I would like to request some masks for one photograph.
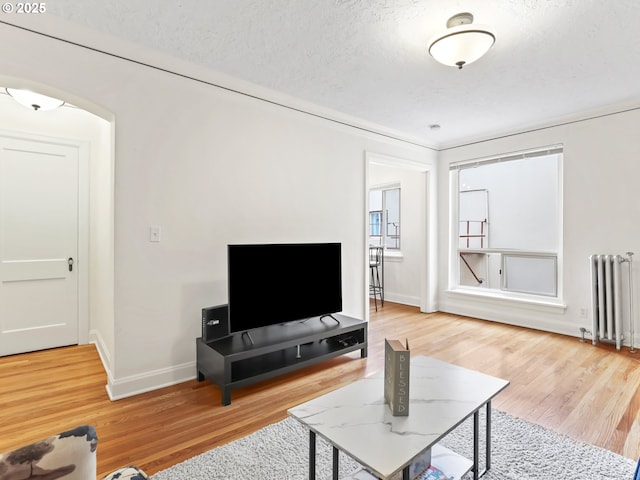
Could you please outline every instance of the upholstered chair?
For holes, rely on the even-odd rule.
[[[0,480],[25,480],[29,479],[48,480],[96,480],[96,451],[98,442],[95,427],[87,425],[82,425],[68,431],[63,432],[43,440],[6,453],[0,453]],[[141,470],[133,466],[119,469],[103,478],[111,480],[119,479],[142,480],[147,479],[147,475]]]

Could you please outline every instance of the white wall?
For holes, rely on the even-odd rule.
[[[344,313],[365,317],[366,175],[365,151],[430,164],[437,156],[428,149],[358,130],[94,51],[0,24],[1,76],[43,83],[66,99],[115,119],[114,174],[114,302],[91,299],[92,324],[106,337],[113,328],[113,348],[108,352],[109,390],[115,398],[195,377],[195,347],[201,306],[226,302],[226,243],[235,242],[288,241],[339,241],[343,243]],[[578,312],[589,305],[589,273],[587,259],[591,253],[640,251],[640,202],[636,202],[640,165],[639,110],[440,151],[437,185],[439,255],[437,264],[438,302],[440,310],[577,335],[579,326],[591,326]],[[448,291],[449,201],[448,163],[556,144],[564,144],[563,276],[561,283],[565,307],[531,304],[496,298],[479,298]],[[152,224],[162,228],[162,242],[149,243],[148,230]],[[95,285],[110,286],[109,272],[103,272]],[[111,326],[92,317],[108,319],[112,307],[114,319]],[[435,255],[436,240],[429,240],[430,254]],[[109,231],[109,225],[100,223],[95,231]],[[110,242],[101,233],[97,242]],[[109,211],[108,202],[98,208]],[[110,175],[109,165],[101,172]]]
[[[200,308],[226,302],[226,244],[243,242],[314,241],[337,241],[343,243],[343,279],[344,313],[358,317],[365,317],[366,294],[365,235],[365,150],[422,162],[433,162],[435,155],[428,149],[358,130],[175,75],[0,24],[2,68],[5,75],[39,82],[70,96],[77,105],[88,102],[112,113],[115,119],[115,187],[114,338],[108,390],[116,398],[195,377],[195,339],[200,333]],[[161,226],[161,243],[149,243],[149,229],[153,225]]]
[[[590,278],[588,256],[595,253],[624,253],[628,251],[640,252],[640,204],[637,193],[640,174],[640,138],[637,134],[637,126],[640,121],[640,109],[588,120],[450,149],[440,152],[441,167],[439,181],[439,242],[441,246],[439,268],[439,310],[468,315],[578,336],[580,326],[591,329],[590,319],[580,317],[580,310],[590,306]],[[448,234],[450,225],[449,198],[450,193],[447,166],[451,162],[484,157],[556,144],[564,144],[563,201],[563,276],[560,280],[564,306],[537,305],[498,298],[478,297],[454,292],[449,289],[448,273],[451,260]],[[639,286],[637,266],[634,271],[634,284]],[[625,330],[629,330],[629,321],[626,317]]]

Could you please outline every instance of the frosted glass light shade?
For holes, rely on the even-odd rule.
[[[19,103],[29,108],[36,110],[53,110],[63,105],[64,101],[26,90],[15,89],[11,88],[6,88],[7,93]]]
[[[430,43],[429,52],[432,57],[442,64],[449,66],[456,66],[460,68],[479,59],[492,47],[495,42],[495,36],[488,27],[470,24],[457,26],[447,29],[446,32],[433,39]]]

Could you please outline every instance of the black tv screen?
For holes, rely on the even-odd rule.
[[[290,322],[342,311],[341,250],[341,243],[300,243],[298,244],[254,244],[228,245],[228,269],[229,323],[231,332],[245,331],[269,325]]]

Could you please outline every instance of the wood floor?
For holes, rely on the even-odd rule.
[[[409,339],[412,355],[423,354],[510,380],[511,385],[493,401],[495,408],[583,441],[603,447],[633,459],[640,457],[640,353],[617,352],[610,345],[596,347],[573,338],[446,314],[422,314],[415,308],[387,303],[377,313],[372,312],[369,330],[369,357],[361,360],[358,352],[294,373],[234,391],[231,406],[221,407],[219,389],[208,382],[192,381],[113,402],[109,401],[105,389],[106,377],[94,345],[70,347],[0,358],[0,453],[83,423],[95,425],[99,437],[98,474],[102,475],[125,464],[136,464],[151,474],[190,457],[248,434],[268,424],[284,419],[288,408],[382,369],[383,338]]]

